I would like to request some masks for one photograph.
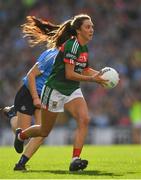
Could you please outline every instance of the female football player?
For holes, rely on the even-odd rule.
[[[42,91],[42,95],[41,99],[42,103],[41,110],[41,125],[35,125],[25,130],[19,129],[16,130],[16,135],[14,145],[15,148],[18,153],[22,153],[23,149],[24,140],[30,137],[39,137],[37,136],[47,137],[54,125],[57,117],[58,113],[64,111],[64,108],[72,114],[75,119],[77,123],[77,127],[75,132],[73,148],[72,159],[69,168],[70,171],[77,171],[85,169],[87,167],[88,161],[86,160],[81,160],[80,156],[84,143],[88,128],[89,120],[88,110],[86,102],[81,91],[80,84],[81,81],[92,82],[96,82],[102,85],[106,83],[104,79],[101,78],[100,72],[93,69],[89,67],[88,60],[88,50],[87,43],[92,39],[94,31],[93,24],[91,19],[88,15],[84,14],[79,14],[70,19],[59,26],[54,35],[48,33],[48,36],[42,35],[40,34],[36,40],[39,41],[43,41],[47,40],[50,47],[56,48],[61,47],[57,56],[56,56],[52,71]]]

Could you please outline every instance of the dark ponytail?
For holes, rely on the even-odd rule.
[[[60,27],[57,31],[56,33],[52,38],[52,44],[53,42],[55,46],[58,47],[60,46],[72,36],[76,36],[77,35],[75,30],[72,28],[71,24],[72,20],[67,20],[69,21],[65,21]]]

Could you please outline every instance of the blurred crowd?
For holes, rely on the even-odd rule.
[[[82,13],[87,13],[91,16],[94,23],[94,29],[95,31],[93,40],[89,45],[90,61],[90,65],[99,70],[107,65],[114,68],[120,73],[120,83],[116,88],[108,90],[101,87],[95,83],[82,83],[83,92],[87,100],[91,117],[91,125],[103,127],[111,125],[128,126],[131,124],[135,123],[135,126],[141,124],[141,45],[140,41],[141,33],[141,4],[140,0],[83,0],[79,1],[73,0],[24,0],[2,0],[0,3],[0,94],[1,92],[0,101],[0,107],[13,104],[14,97],[21,83],[21,79],[27,72],[41,52],[46,49],[43,47],[30,48],[27,42],[28,41],[21,36],[23,36],[20,25],[24,23],[26,16],[31,15],[45,19],[48,19],[55,23],[60,23],[77,14]]]

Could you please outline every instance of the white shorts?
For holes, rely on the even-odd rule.
[[[48,107],[48,110],[52,112],[64,112],[64,105],[74,99],[80,97],[84,98],[82,92],[80,88],[76,90],[69,96],[64,95],[62,94],[58,91],[54,89],[52,90],[48,87],[44,87],[43,90],[44,91],[43,94],[44,94],[42,98],[42,107],[45,108],[43,107]]]

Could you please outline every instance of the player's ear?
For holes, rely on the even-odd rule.
[[[78,35],[79,35],[81,31],[82,30],[78,29],[76,30],[77,34]]]

